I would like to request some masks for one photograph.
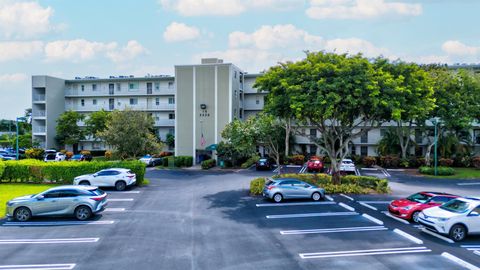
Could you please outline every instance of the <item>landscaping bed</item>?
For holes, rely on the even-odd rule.
[[[364,176],[345,176],[341,178],[341,184],[337,185],[333,184],[332,181],[331,176],[326,174],[283,174],[278,176],[274,176],[273,178],[294,178],[325,189],[326,193],[332,194],[336,193],[365,194],[375,193],[382,194],[389,193],[388,180],[374,177]],[[262,177],[254,179],[250,183],[250,195],[261,195],[266,179],[267,178]]]

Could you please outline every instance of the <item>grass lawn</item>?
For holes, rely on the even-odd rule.
[[[423,175],[423,176],[427,177],[447,179],[479,179],[480,181],[480,171],[479,169],[471,168],[454,168],[455,172],[455,174],[454,175],[446,176]]]
[[[0,218],[6,215],[6,202],[11,199],[17,197],[25,195],[36,194],[41,192],[49,188],[56,186],[57,185],[37,184],[8,184],[0,183]]]

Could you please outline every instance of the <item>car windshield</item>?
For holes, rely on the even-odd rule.
[[[345,164],[352,164],[352,161],[343,160],[342,163]]]
[[[421,193],[417,193],[412,195],[408,197],[407,196],[407,200],[420,203],[425,203],[433,196],[430,196],[426,194]]]
[[[258,161],[262,162],[266,162],[268,160],[266,159],[261,159]]]
[[[461,213],[465,212],[469,209],[470,205],[468,202],[463,201],[455,199],[454,199],[440,206],[441,209],[456,213]]]

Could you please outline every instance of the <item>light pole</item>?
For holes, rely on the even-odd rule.
[[[434,125],[434,174],[436,177],[438,172],[437,169],[437,150],[438,142],[437,125],[439,124],[439,120],[438,118],[434,118],[432,121],[432,122]]]
[[[19,160],[19,121],[26,121],[26,118],[24,117],[17,117],[16,120],[16,160]]]

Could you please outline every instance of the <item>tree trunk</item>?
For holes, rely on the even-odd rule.
[[[285,125],[286,134],[285,137],[285,156],[288,156],[289,154],[289,141],[291,129],[291,119],[287,119]]]
[[[399,143],[401,148],[401,155],[403,159],[407,159],[407,153],[410,141],[410,132],[412,124],[412,122],[410,122],[408,127],[404,127],[402,122],[400,121],[401,122],[397,122],[397,135],[399,139]]]
[[[339,169],[339,164],[336,159],[336,157],[334,158],[330,157],[331,159],[331,167],[332,183],[336,185],[339,185],[341,182],[341,175]]]
[[[430,166],[431,164],[431,150],[434,145],[434,143],[430,144],[427,147],[425,155],[425,160],[426,166]]]

